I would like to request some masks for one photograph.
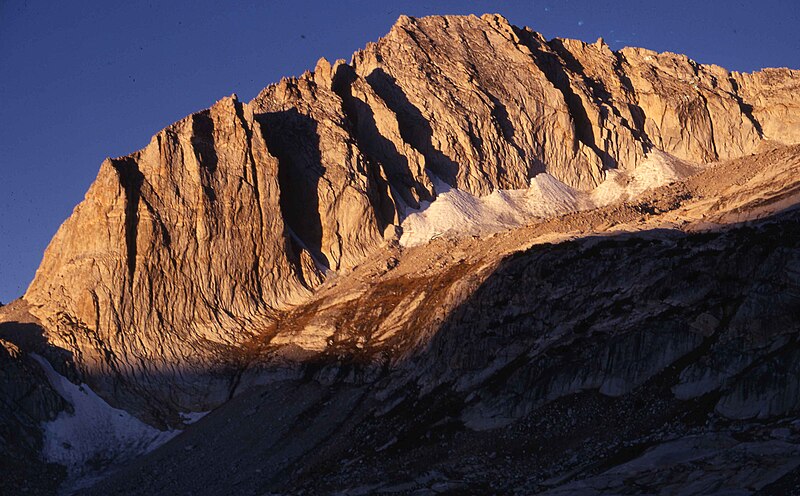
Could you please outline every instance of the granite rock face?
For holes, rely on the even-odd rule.
[[[580,191],[600,185],[609,169],[633,170],[653,147],[695,164],[748,155],[764,141],[797,141],[798,73],[784,69],[744,75],[696,63],[683,56],[629,48],[614,53],[604,44],[545,38],[527,28],[515,28],[499,15],[461,17],[400,18],[387,36],[353,55],[352,63],[319,61],[315,71],[270,86],[248,104],[229,97],[162,130],[143,151],[104,162],[94,184],[52,241],[25,297],[54,344],[74,352],[78,364],[100,390],[129,396],[122,404],[143,392],[156,393],[158,401],[173,408],[204,409],[226,399],[231,392],[229,364],[237,349],[275,322],[277,312],[307,299],[328,273],[349,271],[395,235],[403,216],[450,187],[481,196],[496,190],[525,188],[533,176],[544,171]]]
[[[580,479],[586,494],[603,493],[624,469],[654,487],[672,487],[686,482],[649,467],[652,460],[681,450],[720,468],[698,492],[725,481],[734,458],[756,461],[747,485],[765,487],[791,476],[800,438],[793,420],[797,414],[797,248],[797,214],[789,211],[799,200],[800,72],[782,68],[742,75],[669,53],[544,37],[495,15],[412,18],[403,15],[385,37],[355,53],[350,62],[319,60],[314,71],[270,85],[249,103],[233,95],[162,130],[141,151],[103,162],[95,182],[53,239],[24,298],[1,309],[0,325],[31,324],[43,341],[31,349],[20,345],[19,335],[0,335],[0,360],[10,377],[27,375],[26,383],[3,382],[0,394],[16,403],[33,387],[25,417],[0,416],[4,423],[34,432],[32,438],[13,441],[29,454],[37,449],[36,426],[69,409],[47,385],[29,353],[41,354],[76,385],[85,382],[107,402],[161,428],[186,428],[186,413],[220,409],[97,492],[175,493],[244,484],[251,493],[306,487],[309,492],[445,490],[556,490]],[[404,220],[454,193],[494,199],[535,185],[542,196],[622,198],[529,219],[530,225],[484,238],[446,234],[420,246],[400,246]],[[489,448],[496,432],[520,470],[506,473],[498,461],[479,474],[471,458]],[[555,440],[568,447],[552,449],[553,463],[530,469],[530,452]],[[637,197],[608,195],[637,180],[649,187],[677,181],[657,189],[637,188]],[[452,457],[433,474],[402,459],[429,464]],[[383,482],[385,455],[392,460],[391,484]],[[580,457],[601,457],[606,465],[581,465]],[[523,449],[513,443],[520,431],[531,438]],[[238,466],[252,468],[258,477],[237,476]],[[572,412],[600,416],[594,425]],[[743,436],[767,444],[737,445]],[[636,418],[630,426],[616,422],[627,414]]]
[[[800,210],[783,207],[788,198],[795,206],[800,198],[800,148],[795,146],[721,164],[682,181],[647,192],[635,201],[560,217],[486,239],[440,238],[424,246],[384,255],[317,291],[313,300],[290,311],[240,380],[250,386],[165,447],[99,484],[89,494],[138,494],[219,491],[234,485],[245,494],[545,494],[607,495],[670,492],[681,494],[796,494],[800,471],[800,427],[797,376],[800,294]],[[283,368],[284,374],[267,379],[265,373]],[[741,217],[731,226],[729,209]]]
[[[115,399],[123,404],[132,400],[141,384],[164,385],[164,401],[179,406],[190,396],[199,407],[226,400],[229,375],[216,379],[214,358],[247,340],[278,305],[300,301],[319,277],[315,264],[302,264],[309,254],[289,237],[279,205],[278,160],[268,152],[259,127],[248,107],[230,97],[157,133],[146,149],[124,158],[106,160],[86,197],[56,235],[25,298],[48,330],[49,341],[75,354],[76,361],[95,381],[108,381],[102,391],[123,379]]]

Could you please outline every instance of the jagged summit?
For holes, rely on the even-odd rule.
[[[513,27],[501,15],[400,17],[387,35],[354,54],[351,63],[319,61],[315,71],[268,86],[248,104],[231,96],[164,129],[141,151],[105,162],[84,200],[56,234],[25,297],[57,345],[78,352],[86,372],[131,378],[144,374],[148,383],[170,388],[180,371],[209,371],[209,361],[273,324],[276,312],[307,299],[329,271],[349,271],[400,231],[405,218],[429,204],[449,188],[480,198],[499,190],[526,190],[534,177],[544,172],[575,191],[591,191],[612,172],[630,173],[655,150],[684,163],[699,164],[749,155],[766,142],[792,143],[800,140],[798,72],[776,69],[747,75],[695,63],[684,56],[627,48],[614,53],[605,45],[558,39],[548,41],[530,29]],[[162,400],[186,407],[197,404],[197,394],[172,391]],[[215,393],[199,403],[217,403]],[[153,369],[154,352],[163,365]]]

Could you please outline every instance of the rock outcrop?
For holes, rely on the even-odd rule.
[[[299,245],[293,246],[281,213],[277,159],[268,152],[252,112],[232,96],[157,133],[147,148],[128,157],[106,160],[86,197],[57,233],[25,298],[50,332],[47,337],[55,345],[71,351],[87,375],[108,384],[94,383],[102,391],[115,390],[115,402],[136,404],[136,388],[164,387],[163,401],[179,408],[190,396],[198,407],[227,400],[230,373],[215,378],[217,366],[211,358],[223,356],[258,330],[278,305],[298,302],[320,276],[314,264],[302,264],[310,255]]]
[[[25,299],[46,328],[49,341],[75,354],[77,364],[101,394],[114,391],[114,401],[125,404],[154,402],[158,409],[205,409],[227,399],[232,390],[231,366],[240,347],[275,323],[277,312],[305,300],[330,272],[349,271],[395,235],[404,215],[440,194],[443,185],[481,196],[496,190],[525,188],[533,176],[545,172],[576,189],[589,190],[601,183],[609,169],[633,170],[653,148],[688,162],[703,163],[747,155],[765,141],[798,141],[798,73],[785,69],[744,75],[696,63],[683,56],[637,49],[610,50],[606,44],[555,39],[548,41],[532,30],[513,27],[501,15],[400,18],[387,36],[353,55],[352,63],[319,61],[315,71],[269,86],[248,104],[229,97],[160,131],[146,148],[128,156],[106,160],[88,194],[53,239]]]

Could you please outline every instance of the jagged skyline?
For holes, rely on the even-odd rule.
[[[766,66],[798,66],[798,37],[791,27],[798,18],[797,7],[785,0],[755,7],[719,2],[660,7],[639,2],[617,2],[612,6],[575,1],[571,2],[506,2],[500,8],[490,2],[397,3],[388,8],[364,3],[356,9],[303,4],[230,7],[223,12],[208,4],[153,6],[143,2],[130,4],[124,10],[83,3],[81,7],[28,4],[0,6],[0,44],[11,48],[0,53],[0,66],[8,76],[0,79],[0,92],[5,100],[0,138],[4,179],[0,187],[4,215],[0,219],[0,301],[5,302],[20,296],[32,278],[46,243],[82,196],[105,156],[121,156],[143,146],[158,129],[233,92],[248,100],[270,82],[311,69],[319,56],[347,58],[368,41],[384,35],[400,13],[418,16],[439,13],[481,13],[499,10],[515,25],[527,25],[547,36],[571,37],[591,41],[602,35],[614,50],[626,45],[685,53],[703,63],[716,63],[732,70],[751,70]],[[35,144],[50,139],[46,147]]]
[[[338,61],[324,53],[299,77],[277,78],[254,97],[229,95],[164,127],[137,151],[101,161],[95,180],[48,245],[33,281],[22,297],[0,308],[0,459],[2,494],[229,494],[233,487],[240,494],[577,494],[611,494],[649,492],[795,494],[798,486],[800,340],[800,70],[770,68],[747,74],[695,61],[683,54],[628,47],[614,51],[605,41],[546,37],[499,14],[399,16],[385,35]]]

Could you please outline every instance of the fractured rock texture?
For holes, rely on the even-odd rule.
[[[753,74],[739,74],[695,63],[684,56],[638,49],[610,50],[604,43],[588,44],[572,40],[546,40],[538,33],[509,25],[500,15],[400,18],[386,37],[354,54],[351,63],[319,61],[315,71],[267,87],[249,104],[229,97],[162,130],[143,150],[104,162],[86,197],[54,237],[25,298],[45,328],[50,342],[73,353],[80,369],[99,392],[141,411],[154,400],[153,416],[164,409],[203,409],[219,404],[234,392],[247,343],[273,326],[280,312],[307,299],[331,271],[345,274],[391,238],[404,214],[451,186],[478,196],[500,189],[525,188],[534,175],[546,171],[572,187],[588,191],[602,182],[608,169],[634,169],[653,148],[689,162],[706,163],[751,154],[765,141],[791,143],[800,140],[800,74],[790,70],[768,70]]]

